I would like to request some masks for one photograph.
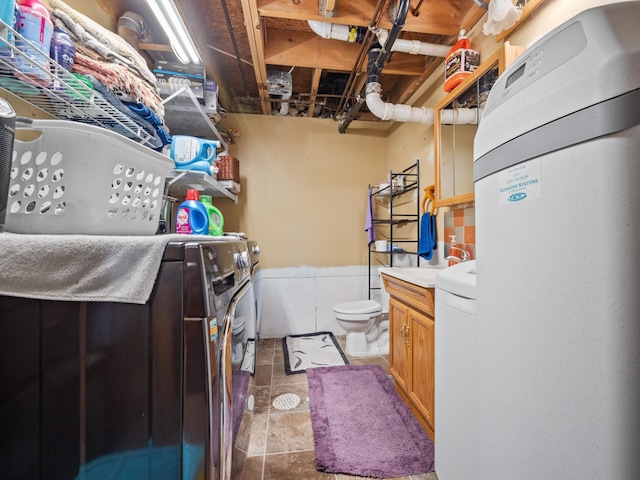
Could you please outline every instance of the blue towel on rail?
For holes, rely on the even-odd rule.
[[[430,260],[433,255],[433,251],[437,249],[437,239],[436,216],[427,212],[423,214],[421,218],[418,253],[424,260]]]

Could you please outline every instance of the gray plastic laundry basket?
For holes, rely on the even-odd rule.
[[[6,218],[5,231],[14,233],[120,235],[152,235],[157,231],[160,215],[166,174],[174,165],[172,160],[119,134],[99,127],[64,120],[35,120],[30,124],[17,124]],[[26,136],[38,138],[25,140]]]

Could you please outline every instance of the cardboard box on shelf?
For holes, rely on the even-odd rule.
[[[197,98],[204,102],[204,89],[206,78],[204,67],[193,65],[186,65],[179,63],[159,60],[155,62],[155,66],[153,71],[159,85],[168,88],[173,92],[185,85],[189,86]]]

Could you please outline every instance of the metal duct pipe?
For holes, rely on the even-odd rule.
[[[137,51],[139,50],[139,42],[148,40],[149,34],[145,20],[141,15],[131,11],[127,11],[118,19],[117,26],[117,34],[123,38]]]
[[[282,102],[280,103],[280,107],[279,114],[283,116],[284,116],[288,115],[289,111],[289,107],[290,105],[288,101],[289,100],[291,99],[291,94],[287,94],[282,97]]]

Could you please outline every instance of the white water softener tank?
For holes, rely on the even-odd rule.
[[[640,228],[640,1],[613,3],[584,11],[538,40],[502,74],[491,91],[474,143],[474,166],[477,256],[478,378],[479,480],[590,479],[637,480],[640,462]]]

